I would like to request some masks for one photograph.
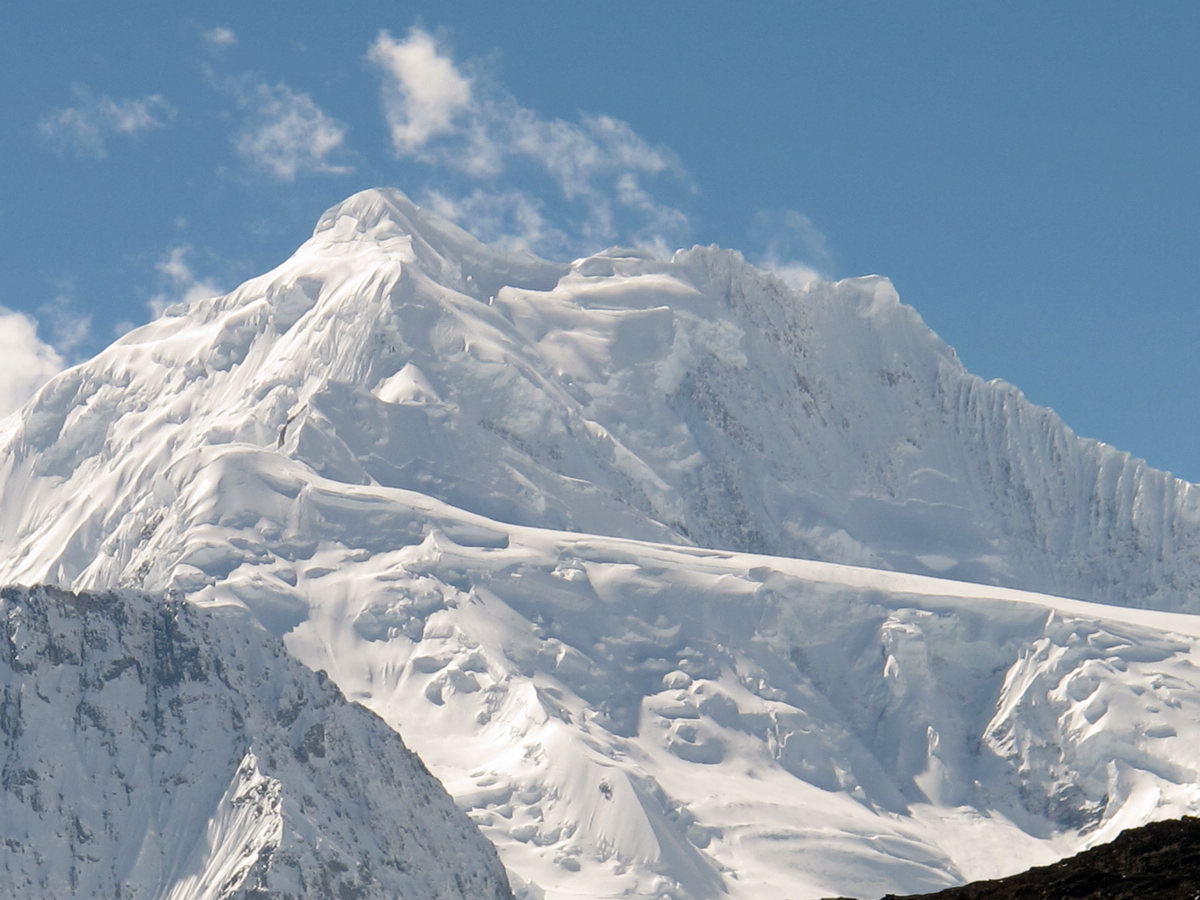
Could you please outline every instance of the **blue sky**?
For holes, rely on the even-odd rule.
[[[48,3],[8,10],[0,43],[0,214],[4,276],[0,281],[0,407],[13,403],[59,366],[81,360],[181,296],[226,290],[283,260],[310,232],[321,211],[358,189],[387,184],[439,208],[481,236],[565,259],[615,243],[646,242],[665,247],[717,242],[774,265],[799,265],[828,277],[884,273],[977,374],[1011,380],[1036,402],[1054,407],[1078,433],[1105,441],[1200,482],[1200,404],[1195,395],[1200,296],[1193,270],[1200,244],[1200,5],[1192,3],[611,3],[322,3]]]

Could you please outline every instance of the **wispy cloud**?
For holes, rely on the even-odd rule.
[[[775,272],[786,281],[798,287],[804,287],[814,282],[833,278],[834,260],[826,237],[806,215],[794,210],[760,210],[756,215],[750,233],[763,249],[752,261]]]
[[[214,51],[219,51],[234,45],[238,42],[235,32],[228,27],[218,26],[201,32],[201,39],[207,48]]]
[[[77,287],[75,277],[67,275],[52,280],[54,291],[53,297],[39,306],[37,312],[41,323],[49,333],[50,343],[58,354],[69,360],[76,360],[78,351],[85,345],[91,336],[92,315],[79,310],[77,302]]]
[[[477,188],[461,196],[453,196],[437,190],[427,190],[421,199],[424,204],[443,217],[456,222],[469,223],[471,233],[480,239],[510,250],[534,248],[548,246],[564,246],[568,241],[567,235],[549,223],[542,202],[528,192],[514,189],[486,191]]]
[[[198,275],[190,259],[195,256],[195,249],[189,244],[180,244],[168,249],[154,265],[159,278],[160,288],[146,303],[154,318],[160,316],[170,306],[180,303],[186,304],[222,294],[222,289],[209,277]]]
[[[107,141],[114,136],[135,136],[142,132],[164,127],[177,113],[161,94],[147,95],[143,97],[115,99],[103,94],[97,94],[83,84],[73,87],[74,105],[53,110],[39,119],[38,130],[54,149],[61,153],[71,152],[100,159],[107,155]]]
[[[381,102],[397,158],[413,159],[456,174],[468,187],[442,191],[424,198],[448,209],[508,211],[500,219],[511,218],[520,228],[504,236],[544,252],[585,249],[618,239],[668,245],[685,235],[690,224],[685,213],[656,194],[647,182],[668,175],[676,189],[691,190],[690,178],[676,155],[643,140],[627,123],[607,115],[580,115],[577,120],[547,119],[520,104],[504,88],[482,74],[465,72],[430,33],[415,27],[401,40],[383,30],[371,45],[366,56],[381,74]],[[541,194],[548,187],[555,197],[574,205],[571,228],[547,226]]]
[[[36,321],[24,314],[0,306],[0,416],[5,416],[17,409],[50,378],[63,369],[64,361],[57,351],[38,337]]]
[[[268,84],[250,75],[226,81],[246,117],[243,127],[234,139],[235,148],[241,157],[277,180],[291,182],[300,174],[320,172],[342,174],[352,171],[352,167],[335,163],[332,158],[344,147],[347,126],[324,112],[307,93],[295,91],[284,83]]]

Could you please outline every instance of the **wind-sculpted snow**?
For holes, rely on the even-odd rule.
[[[1198,641],[1166,629],[1200,630],[1187,616],[1141,623],[1137,614],[962,584],[817,564],[513,530],[506,543],[435,510],[424,538],[387,553],[323,547],[298,568],[297,595],[329,597],[288,638],[289,647],[401,729],[498,846],[512,871],[552,893],[582,890],[590,895],[794,897],[925,889],[1012,870],[1160,815],[1194,809],[1200,797],[1193,750],[1200,735],[1200,675],[1192,661]]]
[[[499,898],[511,896],[495,853],[395,734],[368,711],[347,703],[325,677],[306,671],[239,611],[208,612],[131,593],[74,594],[52,589],[0,591],[3,639],[0,643],[0,736],[3,740],[0,893],[9,897],[233,898],[270,896]]]
[[[494,842],[524,896],[793,897],[926,890],[1041,863],[1156,817],[1196,811],[1200,798],[1192,751],[1200,737],[1195,613],[1200,595],[1200,492],[1107,446],[1076,438],[1051,411],[1029,405],[1014,387],[973,378],[883,278],[865,278],[795,290],[728,251],[700,247],[665,260],[617,249],[564,266],[497,254],[393,192],[368,191],[329,211],[292,260],[226,295],[175,309],[51,382],[0,434],[0,580],[79,588],[141,587],[206,605],[245,607],[297,655],[398,729]],[[227,778],[226,809],[264,778],[260,755]],[[224,832],[244,844],[252,826],[231,813]],[[1106,601],[1105,607],[1012,588]]]
[[[728,251],[700,247],[664,261],[617,249],[565,266],[497,254],[393,192],[368,191],[325,213],[313,237],[291,260],[223,297],[191,304],[131,333],[92,361],[59,376],[7,427],[0,473],[0,574],[10,580],[85,585],[138,582],[143,529],[178,515],[180,499],[222,445],[250,445],[291,457],[333,481],[410,488],[502,522],[885,567],[1148,607],[1195,610],[1200,582],[1200,491],[1105,445],[1076,438],[1051,411],[1030,405],[1012,386],[975,379],[882,278],[855,279],[796,291]]]
[[[227,471],[239,473],[238,489],[176,563],[174,588],[201,605],[242,604],[286,635],[288,649],[398,729],[498,847],[523,896],[809,897],[926,890],[1047,861],[1153,818],[1193,811],[1200,802],[1193,750],[1200,738],[1200,674],[1194,665],[1200,627],[1195,617],[1110,607],[914,575],[502,525],[400,489],[334,483],[261,451],[228,450]],[[299,523],[326,537],[305,545],[287,530]]]

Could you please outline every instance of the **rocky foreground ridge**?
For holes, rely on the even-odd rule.
[[[1096,847],[1051,865],[1038,867],[1007,878],[977,882],[932,893],[916,895],[887,895],[882,900],[1193,900],[1200,895],[1200,818],[1185,817],[1153,823],[1124,832],[1113,842]]]
[[[348,702],[323,673],[313,673],[291,659],[277,642],[239,610],[203,611],[190,604],[126,592],[73,593],[53,588],[0,590],[0,791],[1,895],[9,897],[220,898],[276,897],[443,898],[500,900],[512,896],[495,852],[393,730],[366,709]]]

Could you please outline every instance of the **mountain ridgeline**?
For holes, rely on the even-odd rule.
[[[15,762],[4,783],[22,811],[4,861],[16,887],[101,894],[133,872],[140,896],[205,896],[199,885],[258,885],[284,895],[317,884],[352,892],[401,872],[455,896],[505,896],[494,861],[445,809],[419,834],[436,802],[395,746],[366,763],[350,731],[376,748],[378,720],[337,705],[334,687],[256,644],[244,674],[236,661],[257,625],[401,734],[498,852],[517,897],[789,898],[930,891],[1055,860],[1153,819],[1199,812],[1200,676],[1200,490],[1071,430],[1008,384],[978,380],[878,276],[796,288],[731,251],[697,247],[666,260],[619,247],[563,265],[490,248],[391,190],[373,190],[331,208],[292,258],[225,295],[180,305],[54,379],[0,428],[0,583],[59,587],[10,597],[10,647],[43,632],[36,670],[0,714]],[[219,624],[197,655],[160,653],[166,622],[200,622],[200,611]],[[41,782],[95,770],[86,817]],[[430,842],[462,848],[461,858],[432,855],[445,881],[404,860]],[[133,589],[166,598],[161,617],[147,603],[117,614]],[[90,743],[74,744],[53,729],[76,719]],[[167,682],[154,675],[163,665],[209,674]],[[130,729],[153,740],[132,750],[114,736]],[[150,772],[148,793],[127,791],[132,772]],[[54,833],[55,857],[24,849]],[[217,730],[235,737],[218,748],[199,748]]]
[[[974,378],[882,278],[869,277],[795,290],[724,249],[695,248],[663,261],[617,249],[564,266],[496,253],[392,191],[367,191],[328,211],[294,258],[227,295],[173,310],[48,384],[3,438],[0,489],[0,572],[6,580],[91,588],[121,583],[167,588],[182,576],[190,478],[233,444],[282,453],[335,481],[412,489],[501,522],[888,568],[1144,607],[1194,611],[1200,579],[1200,491],[1109,446],[1077,438],[1051,411],[1029,404],[1013,386]]]

